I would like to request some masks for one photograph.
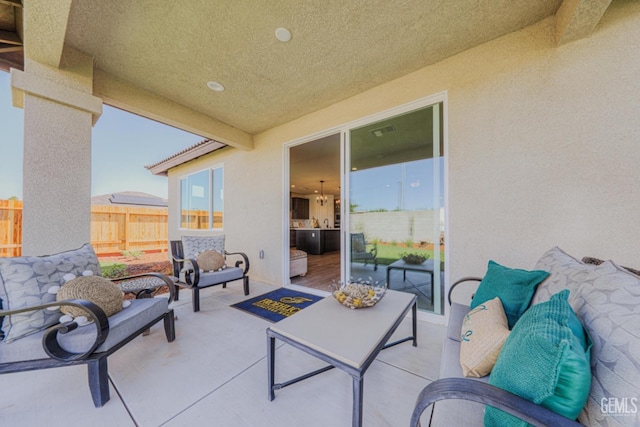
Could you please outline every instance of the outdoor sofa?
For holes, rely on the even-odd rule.
[[[165,334],[169,343],[175,340],[174,313],[168,306],[175,293],[174,283],[162,274],[152,273],[117,279],[127,285],[127,290],[135,290],[140,297],[130,301],[127,307],[108,317],[102,307],[86,299],[56,300],[57,296],[49,290],[65,285],[72,277],[101,276],[101,271],[95,252],[89,244],[84,244],[81,248],[48,256],[0,258],[0,321],[2,326],[0,348],[0,374],[86,364],[88,369],[89,386],[95,407],[101,407],[110,399],[107,358],[116,351],[158,322],[163,321]],[[90,322],[83,325],[79,317],[61,324],[61,307],[82,308]],[[169,297],[148,298],[148,293],[140,291],[165,286],[169,289]],[[85,282],[81,282],[88,296],[96,293]],[[116,286],[115,293],[123,298],[122,292]],[[112,287],[107,280],[106,287]]]
[[[487,278],[466,278],[454,283],[449,294],[450,317],[442,354],[440,379],[426,386],[418,397],[411,420],[411,427],[419,425],[444,426],[526,425],[524,421],[534,425],[561,426],[640,426],[640,277],[638,271],[590,258],[580,261],[556,247],[544,254],[535,266],[536,270],[550,273],[537,287],[528,307],[507,335],[490,375],[479,378],[464,378],[461,348],[481,329],[472,327],[475,315],[469,304],[450,302],[454,288],[458,292],[470,284],[476,285]],[[586,365],[572,373],[591,379],[586,382],[572,381],[572,374],[563,369],[575,362],[573,350],[582,350],[581,345],[574,345],[582,327],[575,323],[570,312],[561,322],[547,311],[547,307],[560,307],[568,289],[568,302],[587,333],[584,337]],[[568,326],[571,331],[556,343],[560,349],[555,359],[544,361],[540,348],[547,349],[546,340]],[[574,405],[576,396],[584,392],[578,407],[570,408],[578,418],[574,421],[549,409]],[[547,316],[536,326],[519,327],[518,322],[530,320],[540,315]],[[538,364],[553,363],[553,369],[542,369]],[[516,415],[517,420],[494,408]],[[543,325],[551,325],[556,329],[550,332]],[[481,293],[478,286],[474,298]],[[558,406],[558,398],[566,399]],[[433,405],[432,412],[425,410]]]

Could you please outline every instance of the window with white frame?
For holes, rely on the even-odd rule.
[[[180,180],[180,228],[185,229],[199,229],[203,230],[214,229],[222,229],[224,213],[223,198],[224,192],[223,169],[222,165],[191,174],[185,177]]]

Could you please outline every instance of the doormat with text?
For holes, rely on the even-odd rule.
[[[231,305],[233,307],[265,319],[271,322],[277,322],[307,307],[323,298],[321,296],[304,293],[289,289],[283,288],[278,289]]]

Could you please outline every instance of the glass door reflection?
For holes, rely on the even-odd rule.
[[[418,309],[438,314],[443,314],[444,252],[444,162],[442,130],[442,102],[433,105],[350,130],[349,137],[349,206],[343,210],[349,217],[349,237],[347,241],[350,253],[348,277],[376,282],[386,282],[389,288],[413,293],[418,296]]]

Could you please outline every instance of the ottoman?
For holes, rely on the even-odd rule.
[[[305,251],[293,249],[290,249],[290,277],[299,276],[305,276],[307,272],[307,254]]]

